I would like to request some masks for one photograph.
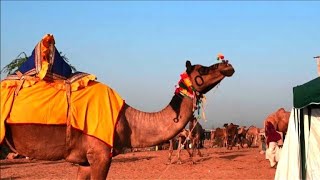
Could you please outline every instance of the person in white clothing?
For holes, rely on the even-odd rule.
[[[266,159],[268,159],[270,162],[270,166],[272,167],[276,167],[277,162],[279,161],[281,149],[279,146],[282,146],[283,142],[283,136],[281,132],[276,131],[272,123],[268,122],[265,130],[267,140]]]

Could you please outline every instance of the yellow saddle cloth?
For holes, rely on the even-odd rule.
[[[43,124],[47,125],[66,124],[68,116],[69,117],[71,126],[82,131],[82,132],[95,137],[101,140],[113,148],[113,143],[114,129],[121,109],[124,103],[123,99],[111,88],[99,82],[90,80],[90,75],[87,80],[74,82],[71,86],[70,101],[70,116],[67,115],[68,109],[67,95],[64,81],[58,81],[60,80],[51,81],[41,80],[30,86],[24,87],[19,91],[17,96],[14,95],[19,83],[19,80],[5,80],[1,81],[1,105],[0,138],[0,142],[3,141],[5,134],[5,128],[4,123],[13,124]],[[80,83],[85,83],[85,87],[79,88]]]

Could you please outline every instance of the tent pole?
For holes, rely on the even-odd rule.
[[[305,146],[305,142],[304,125],[304,115],[303,110],[305,109],[300,109],[300,120],[299,118],[300,124],[300,147],[301,159],[300,163],[301,161],[301,178],[304,180],[306,179],[306,159]]]

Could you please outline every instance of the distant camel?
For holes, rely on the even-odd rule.
[[[202,156],[201,152],[200,151],[201,146],[201,142],[204,138],[204,130],[201,125],[197,120],[198,119],[194,118],[189,122],[189,129],[183,129],[183,131],[182,132],[178,134],[178,146],[177,153],[178,159],[177,163],[181,165],[181,161],[180,154],[183,146],[186,149],[191,159],[192,163],[194,163],[193,159],[194,151],[197,150],[197,155]],[[173,139],[171,139],[170,142],[168,164],[171,164],[172,157],[173,151]],[[191,152],[190,149],[189,144],[190,146],[191,144]]]
[[[197,151],[197,155],[201,157],[202,155],[200,151],[200,147],[201,149],[203,145],[202,142],[203,139],[204,141],[204,130],[203,128],[196,118],[194,118],[190,121],[189,126],[190,134],[191,146],[192,144],[191,150],[192,148],[191,157],[192,163],[194,163],[193,158],[193,156],[196,149]]]
[[[256,146],[257,146],[257,142],[259,138],[260,129],[252,125],[253,126],[250,126],[247,130],[246,134],[246,138],[250,141],[250,143],[255,145]]]
[[[240,149],[239,145],[241,144],[240,140],[238,136],[238,127],[240,126],[232,123],[228,124],[227,123],[223,125],[226,129],[227,137],[227,149],[233,150],[232,149],[232,147],[235,145],[239,146],[238,147],[238,149]]]
[[[180,154],[183,147],[186,149],[190,157],[191,157],[191,154],[189,146],[190,141],[189,140],[190,130],[186,129],[183,129],[177,136],[169,140],[170,145],[169,146],[169,153],[168,160],[167,164],[171,164],[172,162],[172,157],[174,144],[177,140],[178,144],[177,151],[177,156],[178,158],[177,163],[180,164],[182,163],[181,160]]]
[[[226,128],[216,128],[216,129],[211,131],[210,138],[210,142],[211,140],[212,146],[210,147],[214,147],[214,146],[216,143],[218,147],[226,147],[227,145],[227,137]]]
[[[209,91],[221,82],[225,77],[229,77],[233,75],[234,71],[233,67],[226,61],[209,66],[196,65],[192,65],[190,61],[186,61],[186,75],[191,83],[191,87],[185,84],[181,84],[181,91],[176,92],[168,106],[158,112],[143,112],[133,108],[125,103],[119,115],[114,134],[114,146],[111,147],[95,137],[85,134],[81,131],[72,128],[70,142],[66,142],[66,125],[55,125],[15,124],[7,124],[6,128],[7,130],[6,138],[10,141],[19,154],[35,159],[52,160],[66,159],[69,162],[75,163],[80,165],[78,170],[77,179],[86,179],[105,180],[107,176],[111,163],[113,157],[122,152],[125,147],[135,147],[140,148],[153,146],[169,140],[178,134],[183,129],[193,116],[196,99]],[[192,89],[191,95],[182,93]],[[98,99],[102,102],[106,99]]]

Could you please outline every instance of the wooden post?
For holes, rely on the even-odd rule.
[[[317,57],[313,57],[316,59],[317,63],[317,70],[319,78],[320,76],[320,56],[315,56]]]

